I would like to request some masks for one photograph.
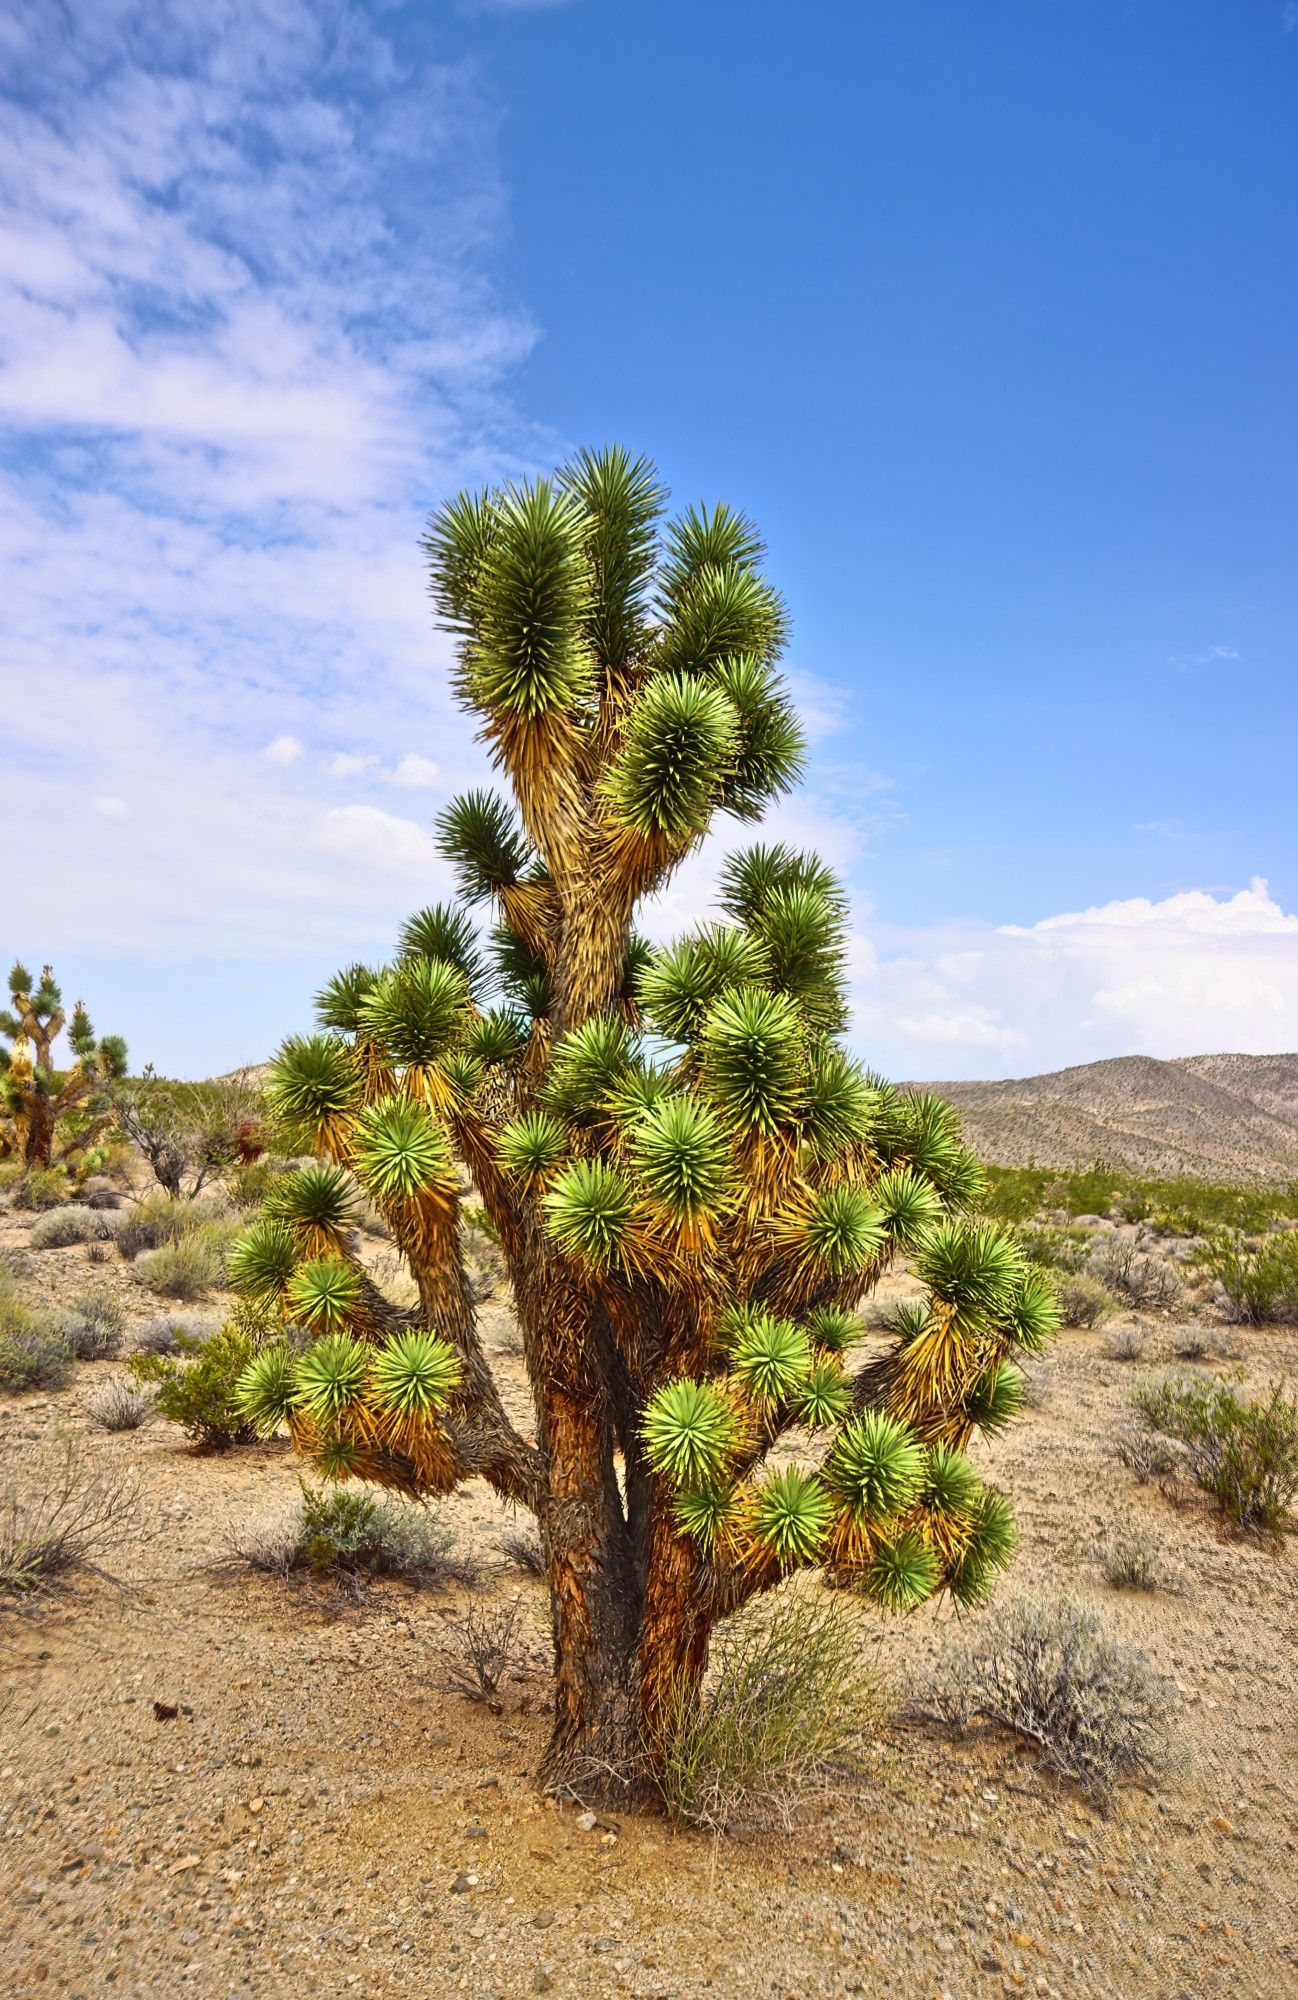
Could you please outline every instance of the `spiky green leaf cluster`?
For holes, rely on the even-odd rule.
[[[885,1413],[868,1409],[844,1426],[825,1465],[825,1477],[829,1486],[857,1521],[885,1519],[905,1511],[920,1491],[925,1468],[923,1451],[905,1425]]]
[[[375,1353],[371,1377],[377,1406],[402,1419],[426,1419],[446,1407],[460,1380],[461,1368],[457,1355],[446,1341],[421,1329],[395,1335]]]
[[[470,1020],[468,984],[460,967],[446,959],[414,957],[400,961],[381,976],[362,1003],[363,1026],[384,1048],[393,1062],[401,1066],[432,1067],[442,1062],[466,1036]]]
[[[724,1466],[735,1437],[734,1412],[716,1387],[708,1382],[681,1380],[661,1387],[647,1403],[641,1428],[646,1452],[653,1468],[677,1487],[696,1490],[714,1482]]]
[[[542,1201],[546,1227],[554,1240],[567,1254],[603,1271],[616,1254],[633,1209],[632,1191],[620,1171],[599,1159],[576,1161],[556,1175]]]
[[[379,1202],[404,1202],[446,1182],[451,1170],[450,1139],[437,1119],[420,1104],[399,1095],[389,1095],[367,1108],[357,1123],[352,1154],[358,1175]]]
[[[731,1166],[726,1138],[708,1105],[685,1096],[673,1096],[656,1103],[633,1130],[632,1155],[640,1178],[651,1198],[677,1223],[714,1215],[725,1198],[731,1182]]]
[[[833,1502],[817,1475],[792,1466],[770,1475],[759,1486],[754,1521],[754,1532],[782,1565],[791,1566],[812,1562],[823,1544],[833,1513]]]

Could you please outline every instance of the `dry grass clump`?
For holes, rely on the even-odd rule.
[[[859,1623],[833,1598],[789,1591],[769,1605],[741,1614],[721,1629],[714,1646],[712,1668],[701,1691],[682,1692],[667,1722],[660,1785],[665,1810],[676,1823],[702,1826],[716,1833],[773,1825],[790,1826],[800,1803],[832,1791],[859,1774],[864,1749],[887,1712],[880,1684],[864,1661]]]
[[[239,1228],[231,1218],[221,1217],[206,1221],[197,1221],[174,1239],[139,1255],[135,1267],[136,1280],[156,1294],[189,1303],[224,1283],[226,1254]]]
[[[1275,1536],[1288,1526],[1290,1509],[1298,1493],[1298,1405],[1276,1387],[1265,1400],[1245,1400],[1226,1384],[1171,1378],[1139,1390],[1134,1402],[1150,1433],[1183,1448],[1178,1462],[1234,1527]]]
[[[42,1250],[106,1242],[115,1234],[113,1223],[107,1214],[87,1206],[67,1205],[53,1208],[43,1213],[31,1228],[29,1240],[33,1249]]]
[[[931,1706],[943,1721],[964,1730],[976,1719],[992,1722],[1037,1745],[1046,1768],[1075,1781],[1101,1803],[1118,1783],[1150,1776],[1162,1761],[1170,1691],[1141,1652],[1108,1638],[1093,1614],[1072,1603],[1041,1604],[1022,1601],[991,1617],[964,1649],[948,1651]]]
[[[501,1549],[507,1560],[525,1574],[536,1579],[544,1580],[548,1574],[544,1552],[538,1535],[533,1530],[519,1529],[509,1531],[501,1538]]]
[[[0,1597],[28,1597],[77,1570],[103,1575],[105,1559],[132,1537],[139,1515],[139,1489],[132,1476],[88,1467],[75,1443],[68,1444],[56,1468],[27,1466],[22,1477],[0,1487]]]
[[[392,1577],[416,1588],[436,1587],[451,1581],[472,1582],[480,1572],[476,1563],[455,1551],[452,1534],[423,1507],[356,1489],[313,1489],[301,1484],[301,1500],[282,1514],[249,1526],[231,1548],[235,1564],[281,1579],[307,1577],[340,1585],[355,1597],[369,1580]]]
[[[114,1375],[100,1384],[87,1399],[84,1407],[87,1420],[96,1427],[109,1432],[123,1432],[139,1429],[153,1413],[152,1400],[133,1387],[127,1378]]]
[[[1104,1576],[1111,1586],[1118,1589],[1152,1593],[1166,1587],[1166,1575],[1158,1552],[1149,1540],[1134,1531],[1116,1536],[1108,1543],[1101,1558]]]
[[[1106,1342],[1105,1351],[1108,1358],[1124,1362],[1134,1362],[1144,1358],[1149,1350],[1147,1336],[1137,1328],[1124,1328],[1114,1333]]]

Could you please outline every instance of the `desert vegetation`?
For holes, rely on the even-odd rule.
[[[54,1170],[89,1164],[97,1140],[114,1121],[109,1094],[111,1084],[126,1073],[126,1044],[117,1036],[98,1037],[80,1000],[67,1015],[51,966],[45,966],[38,982],[21,962],[14,962],[8,980],[10,1007],[0,1012],[0,1159],[11,1160],[27,1175],[44,1175],[57,1182]],[[74,1061],[66,1071],[57,1070],[53,1058],[54,1046],[65,1032]]]

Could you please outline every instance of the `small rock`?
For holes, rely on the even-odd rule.
[[[1218,1815],[1211,1823],[1214,1830],[1223,1835],[1232,1835],[1235,1830],[1233,1824],[1224,1816]]]
[[[468,1873],[461,1871],[455,1877],[450,1886],[450,1894],[463,1894],[469,1892],[475,1884],[476,1877]]]
[[[576,1824],[581,1830],[589,1832],[594,1830],[598,1823],[596,1813],[587,1809],[577,1816]]]

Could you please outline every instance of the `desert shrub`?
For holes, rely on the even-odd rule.
[[[1093,1243],[1092,1233],[1085,1228],[1039,1223],[1025,1223],[1017,1229],[1016,1234],[1024,1254],[1031,1262],[1057,1273],[1076,1273],[1083,1269]]]
[[[237,1231],[237,1225],[223,1217],[201,1223],[154,1250],[143,1253],[136,1261],[135,1274],[137,1281],[156,1294],[190,1302],[224,1283],[226,1253]]]
[[[358,1588],[372,1578],[393,1578],[415,1587],[437,1586],[448,1581],[471,1581],[479,1574],[477,1564],[454,1551],[452,1534],[423,1507],[355,1488],[313,1489],[301,1482],[301,1500],[285,1513],[247,1529],[231,1550],[238,1564],[284,1579],[301,1574]]]
[[[1238,1231],[1220,1230],[1212,1233],[1194,1255],[1193,1264],[1222,1286],[1232,1320],[1254,1324],[1298,1323],[1298,1231],[1288,1230],[1269,1234],[1254,1246]]]
[[[547,1569],[544,1552],[539,1538],[535,1532],[527,1530],[511,1530],[502,1537],[501,1546],[505,1558],[526,1575],[539,1579],[546,1579]]]
[[[1144,1358],[1148,1350],[1147,1337],[1138,1329],[1129,1327],[1118,1330],[1106,1341],[1105,1352],[1110,1359],[1125,1362],[1133,1362]]]
[[[193,1200],[208,1182],[228,1168],[253,1165],[264,1151],[261,1091],[242,1074],[195,1084],[158,1077],[148,1068],[139,1079],[123,1079],[112,1092],[117,1117],[166,1194],[177,1200]]]
[[[124,1322],[122,1310],[111,1296],[102,1292],[90,1292],[82,1295],[57,1321],[57,1330],[74,1357],[83,1361],[113,1359],[120,1352]]]
[[[27,1173],[16,1183],[12,1199],[15,1208],[33,1211],[44,1211],[66,1204],[71,1187],[68,1175],[62,1168],[37,1169]]]
[[[0,1389],[14,1394],[32,1388],[54,1388],[66,1381],[72,1358],[69,1348],[47,1315],[32,1311],[21,1298],[11,1264],[0,1257]]]
[[[32,1227],[29,1240],[34,1249],[42,1250],[110,1240],[114,1232],[112,1224],[104,1212],[77,1205],[65,1205],[45,1211]]]
[[[1132,1427],[1120,1432],[1114,1446],[1115,1454],[1140,1484],[1158,1483],[1165,1486],[1175,1482],[1180,1472],[1184,1455],[1183,1448],[1147,1429]]]
[[[153,1409],[152,1400],[132,1386],[128,1379],[122,1376],[113,1376],[100,1384],[87,1399],[84,1407],[87,1420],[100,1429],[111,1432],[120,1432],[138,1429],[149,1419]]]
[[[227,1175],[225,1185],[236,1206],[242,1209],[255,1209],[260,1207],[276,1180],[283,1176],[285,1169],[282,1163],[264,1158],[235,1166]]]
[[[158,1412],[179,1425],[200,1451],[221,1451],[254,1441],[257,1430],[238,1405],[235,1390],[239,1377],[262,1345],[262,1333],[237,1313],[205,1341],[183,1332],[176,1335],[177,1353],[136,1352],[126,1364],[135,1381],[155,1385]]]
[[[220,1320],[214,1320],[209,1324],[191,1316],[183,1319],[174,1314],[163,1313],[135,1331],[134,1342],[138,1352],[174,1356],[182,1352],[181,1340],[184,1336],[190,1344],[188,1351],[194,1352],[219,1328]]]
[[[69,1444],[57,1466],[27,1466],[23,1478],[0,1487],[0,1596],[32,1594],[61,1576],[78,1569],[102,1573],[105,1558],[131,1536],[139,1512],[139,1490],[134,1480],[114,1472],[96,1470],[86,1464],[75,1444]]]
[[[1113,1537],[1102,1554],[1102,1567],[1106,1579],[1113,1588],[1145,1592],[1154,1592],[1164,1587],[1165,1578],[1163,1567],[1157,1551],[1148,1539],[1133,1531]]]
[[[1097,1278],[1083,1271],[1060,1274],[1056,1280],[1056,1288],[1065,1326],[1089,1330],[1099,1327],[1110,1317],[1114,1308],[1113,1297],[1107,1286]]]
[[[1169,1308],[1179,1302],[1182,1286],[1176,1272],[1160,1257],[1142,1253],[1131,1239],[1111,1236],[1093,1251],[1088,1266],[1090,1271],[1112,1290],[1126,1297],[1133,1305],[1147,1309]]]
[[[665,1808],[673,1820],[721,1833],[735,1828],[790,1823],[798,1804],[859,1773],[861,1754],[886,1709],[879,1686],[865,1664],[859,1624],[837,1601],[823,1596],[787,1592],[767,1607],[738,1616],[720,1630],[703,1690],[692,1697],[682,1691],[668,1706],[660,1784]]]
[[[1048,1604],[1022,1601],[992,1616],[965,1648],[947,1651],[933,1704],[940,1717],[958,1728],[967,1728],[975,1718],[993,1722],[1038,1745],[1045,1766],[1077,1782],[1102,1802],[1119,1781],[1149,1775],[1161,1760],[1169,1690],[1142,1653],[1108,1638],[1094,1614],[1067,1602]]]
[[[1213,1497],[1222,1514],[1236,1527],[1274,1534],[1283,1530],[1298,1489],[1298,1406],[1275,1387],[1268,1399],[1245,1401],[1225,1384],[1171,1379],[1144,1387],[1136,1396],[1136,1406],[1150,1430],[1185,1447],[1184,1465],[1197,1485]]]
[[[442,1683],[451,1691],[488,1707],[494,1714],[502,1711],[507,1682],[525,1682],[530,1672],[528,1652],[520,1631],[521,1606],[517,1599],[504,1606],[470,1606],[464,1616],[447,1628],[445,1636],[446,1656]]]
[[[1098,1162],[1090,1168],[1068,1171],[1039,1167],[985,1167],[987,1187],[983,1208],[1000,1220],[1022,1223],[1048,1210],[1059,1210],[1070,1216],[1119,1214],[1126,1221],[1147,1221],[1158,1230],[1198,1236],[1220,1226],[1261,1232],[1277,1221],[1298,1219],[1298,1180],[1284,1188],[1211,1182],[1194,1177],[1146,1178]]]
[[[120,1255],[129,1261],[144,1253],[178,1240],[194,1227],[197,1219],[190,1205],[171,1199],[158,1191],[144,1196],[117,1230],[116,1239]]]

